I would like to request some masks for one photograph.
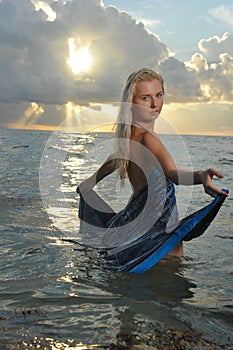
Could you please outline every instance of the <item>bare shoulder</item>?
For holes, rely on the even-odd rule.
[[[162,145],[162,143],[159,137],[156,133],[152,132],[154,133],[147,131],[146,130],[143,134],[143,142],[145,145],[145,146],[149,147],[153,144],[158,144]]]

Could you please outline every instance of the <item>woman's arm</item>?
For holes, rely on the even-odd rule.
[[[214,197],[219,193],[227,196],[227,194],[216,187],[212,182],[213,176],[217,176],[219,178],[223,178],[223,175],[217,169],[211,168],[206,170],[190,171],[182,170],[178,169],[173,159],[160,140],[157,136],[148,132],[145,132],[143,140],[144,145],[151,151],[156,158],[165,173],[163,174],[177,185],[193,185],[202,184],[206,193]]]
[[[105,162],[92,176],[85,180],[81,183],[79,185],[77,188],[77,193],[79,193],[83,191],[88,191],[92,189],[96,184],[104,178],[109,175],[117,169],[117,161],[112,157],[114,156],[110,156]]]

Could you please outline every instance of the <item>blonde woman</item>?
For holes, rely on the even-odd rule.
[[[91,191],[96,184],[108,175],[117,170],[122,181],[128,177],[133,189],[133,200],[146,188],[150,197],[150,190],[156,188],[156,181],[162,177],[166,188],[163,206],[167,203],[168,191],[170,187],[170,198],[174,197],[174,188],[173,184],[180,185],[195,185],[202,184],[206,193],[214,197],[221,195],[224,199],[228,194],[215,186],[212,181],[213,177],[223,178],[221,172],[214,168],[210,168],[206,170],[189,171],[178,169],[173,159],[157,135],[154,131],[155,121],[158,118],[163,106],[164,96],[164,82],[162,77],[156,72],[150,69],[142,68],[130,74],[123,87],[120,107],[116,124],[116,149],[114,154],[110,156],[95,174],[78,186],[77,192],[81,194]],[[171,250],[170,254],[181,256],[183,252],[182,240]],[[172,200],[171,208],[166,217],[168,223],[170,215],[177,216],[174,213],[175,200]],[[157,175],[153,177],[152,186],[147,187],[153,173]],[[155,204],[153,211],[156,212],[158,204]],[[121,214],[120,212],[118,215],[118,221]],[[113,218],[109,222],[111,226]],[[129,202],[129,207],[133,203]],[[177,220],[173,218],[173,223]],[[140,202],[139,198],[136,203]],[[130,209],[132,216],[134,215]],[[146,203],[141,203],[142,206]]]

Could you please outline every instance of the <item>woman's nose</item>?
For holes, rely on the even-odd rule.
[[[156,104],[155,98],[152,97],[151,100],[151,108],[155,108]]]

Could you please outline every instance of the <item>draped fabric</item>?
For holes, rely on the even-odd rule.
[[[172,250],[181,240],[190,240],[203,234],[216,215],[224,201],[225,197],[219,194],[211,203],[185,218],[179,221],[176,203],[175,191],[173,183],[161,174],[158,169],[154,169],[149,179],[148,184],[132,197],[126,207],[118,213],[115,213],[108,204],[103,201],[94,190],[90,190],[87,194],[80,195],[79,213],[80,223],[80,234],[86,236],[86,242],[88,237],[90,244],[85,244],[99,248],[99,257],[100,261],[106,268],[119,271],[143,272],[153,266]]]

